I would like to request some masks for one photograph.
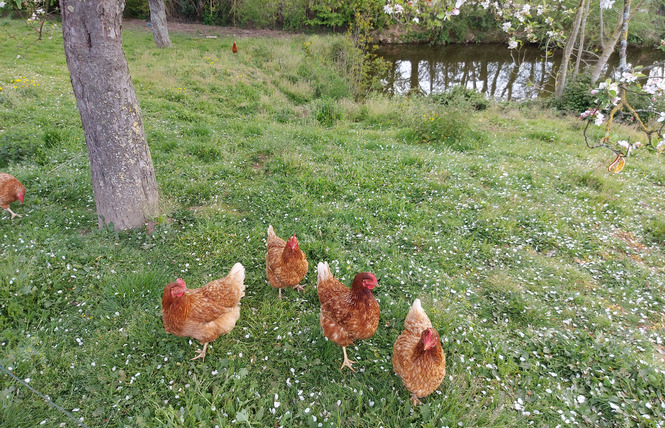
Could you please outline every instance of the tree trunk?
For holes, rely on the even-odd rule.
[[[625,26],[626,36],[627,34],[629,21],[633,14],[641,5],[641,1],[636,3],[635,7],[631,9],[631,2],[626,0],[624,3],[624,13],[621,14],[618,20],[611,38],[604,43],[604,47],[602,52],[592,71],[591,80],[593,86],[599,79],[609,59],[621,37]]]
[[[629,25],[630,17],[631,0],[624,0],[624,4],[622,16],[623,23],[622,25],[620,47],[620,52],[619,75],[626,71],[627,63],[626,57],[627,55],[627,41]]]
[[[94,1],[60,0],[65,53],[73,88],[81,118],[88,150],[99,227],[112,225],[117,229],[139,228],[150,218],[158,215],[159,201],[153,166],[146,140],[140,109],[122,48],[121,29],[122,12],[125,4],[124,0],[98,0]]]
[[[567,79],[568,68],[573,49],[576,41],[584,12],[584,4],[586,0],[581,0],[578,6],[572,31],[565,45],[561,63],[555,85],[555,97],[558,98],[562,97],[564,87]]]
[[[621,34],[622,21],[623,20],[619,19],[616,27],[610,39],[605,42],[603,50],[592,70],[591,79],[591,84],[593,85],[597,82],[601,75],[611,55],[615,49]]]
[[[584,54],[585,30],[586,24],[590,11],[590,5],[591,1],[586,1],[584,11],[584,13],[581,24],[577,54],[574,71],[572,77],[574,79],[576,78],[579,72],[583,54]]]
[[[166,48],[171,47],[171,42],[169,36],[167,23],[165,9],[164,0],[149,0],[150,15],[154,38],[157,48]]]
[[[604,16],[603,9],[599,1],[599,9],[598,7],[599,13],[599,41],[601,49],[605,50],[605,37],[604,20]]]

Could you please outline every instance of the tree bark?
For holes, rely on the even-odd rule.
[[[92,1],[60,0],[65,54],[73,88],[81,118],[88,150],[99,227],[111,225],[118,229],[127,229],[140,227],[150,218],[158,215],[159,201],[153,166],[145,135],[140,109],[122,48],[121,23],[125,0],[98,0]]]
[[[584,11],[584,13],[581,24],[577,54],[574,71],[572,77],[574,79],[576,78],[580,70],[581,61],[584,53],[585,32],[586,22],[588,18],[590,11],[590,5],[591,1],[586,1]]]
[[[151,21],[155,43],[158,48],[166,48],[171,47],[171,43],[169,35],[165,9],[164,0],[149,0],[149,4]]]
[[[627,58],[626,60],[627,52],[627,41],[629,25],[630,17],[631,0],[624,0],[624,4],[622,16],[623,23],[622,25],[620,45],[620,52],[619,75],[626,71],[627,63]]]
[[[601,49],[605,50],[605,37],[604,20],[604,16],[603,9],[599,1],[599,8],[598,6],[599,14],[599,42]]]
[[[633,14],[641,5],[641,1],[637,2],[635,6],[631,8],[631,2],[628,2],[626,11],[626,0],[624,3],[624,13],[620,14],[620,17],[617,21],[616,26],[610,39],[605,42],[602,53],[593,68],[591,76],[591,82],[593,86],[599,79],[611,55],[614,51],[623,33],[624,25],[626,26],[626,33],[627,35],[629,21]]]
[[[555,85],[555,97],[558,98],[562,97],[564,87],[567,79],[568,68],[573,49],[576,41],[584,12],[584,4],[586,0],[581,0],[578,6],[572,31],[565,45],[561,63]]]

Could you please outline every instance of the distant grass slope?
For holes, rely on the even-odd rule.
[[[347,84],[330,65],[340,57],[338,38],[296,36],[286,39],[243,39],[239,55],[230,54],[231,39],[204,39],[171,33],[174,49],[157,50],[149,33],[125,31],[125,49],[141,106],[164,207],[153,234],[97,230],[85,144],[65,64],[60,34],[25,51],[0,35],[0,169],[18,176],[28,189],[25,204],[13,207],[24,217],[11,221],[3,212],[0,224],[0,364],[91,426],[225,426],[233,423],[284,426],[545,426],[568,425],[661,426],[665,416],[665,318],[664,250],[665,170],[660,156],[637,151],[620,175],[607,173],[608,154],[585,149],[579,123],[535,106],[495,106],[478,113],[461,104],[446,108],[423,100],[373,97],[360,104],[351,100]],[[306,275],[303,294],[288,291],[281,302],[265,279],[265,235],[269,223],[283,237],[295,232],[312,265],[325,260],[346,285],[359,270],[373,271],[379,279],[380,326],[375,336],[348,349],[359,372],[340,371],[341,349],[321,336],[315,269]],[[164,333],[161,321],[162,287],[179,274],[194,288],[225,274],[236,261],[245,264],[247,289],[236,329],[212,343],[205,362],[190,360],[198,343]],[[442,337],[449,371],[440,388],[415,411],[391,363],[392,347],[412,301],[419,298]],[[70,420],[10,377],[0,373],[0,426],[74,425]],[[24,24],[10,21],[5,27],[18,34]]]

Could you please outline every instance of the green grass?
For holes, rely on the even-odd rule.
[[[665,416],[665,318],[664,250],[665,172],[661,156],[638,150],[619,175],[608,174],[609,153],[586,150],[578,121],[532,106],[493,106],[478,112],[416,99],[388,99],[378,96],[356,104],[332,65],[333,37],[239,38],[240,54],[230,54],[231,40],[171,34],[174,49],[156,50],[150,32],[124,31],[125,51],[141,105],[163,205],[154,233],[98,230],[83,134],[66,67],[60,35],[18,53],[13,41],[0,36],[0,169],[18,176],[28,189],[25,204],[12,207],[24,217],[11,221],[4,211],[0,220],[0,364],[91,426],[223,426],[235,423],[263,426],[545,426],[568,425],[661,426]],[[212,343],[205,361],[189,361],[199,343],[164,333],[161,321],[161,291],[178,274],[194,288],[224,274],[239,260],[246,268],[247,292],[236,329]],[[335,274],[347,285],[359,270],[370,270],[379,277],[380,326],[375,336],[348,349],[359,372],[341,371],[342,349],[322,337],[314,267],[320,261],[329,261]],[[440,388],[414,410],[391,362],[392,347],[412,301],[419,297],[441,335],[449,371]],[[302,295],[288,289],[282,302],[265,279],[265,240],[268,223],[282,236],[296,232],[311,265]],[[0,373],[0,426],[55,426],[73,422],[10,377]],[[22,76],[31,80],[29,88],[11,83]],[[18,33],[22,22],[5,23]]]

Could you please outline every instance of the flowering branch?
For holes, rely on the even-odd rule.
[[[30,33],[37,33],[37,38],[26,44],[25,40],[30,37],[26,37],[22,39],[6,30],[8,37],[17,41],[17,47],[22,48],[27,51],[32,45],[43,39],[44,34],[48,34],[48,38],[51,39],[54,31],[57,27],[57,23],[52,23],[48,26],[46,25],[48,21],[47,4],[49,0],[25,0],[9,2],[9,4],[5,1],[0,1],[0,10],[11,8],[23,15],[27,26],[30,30]],[[49,33],[48,29],[52,30]]]

